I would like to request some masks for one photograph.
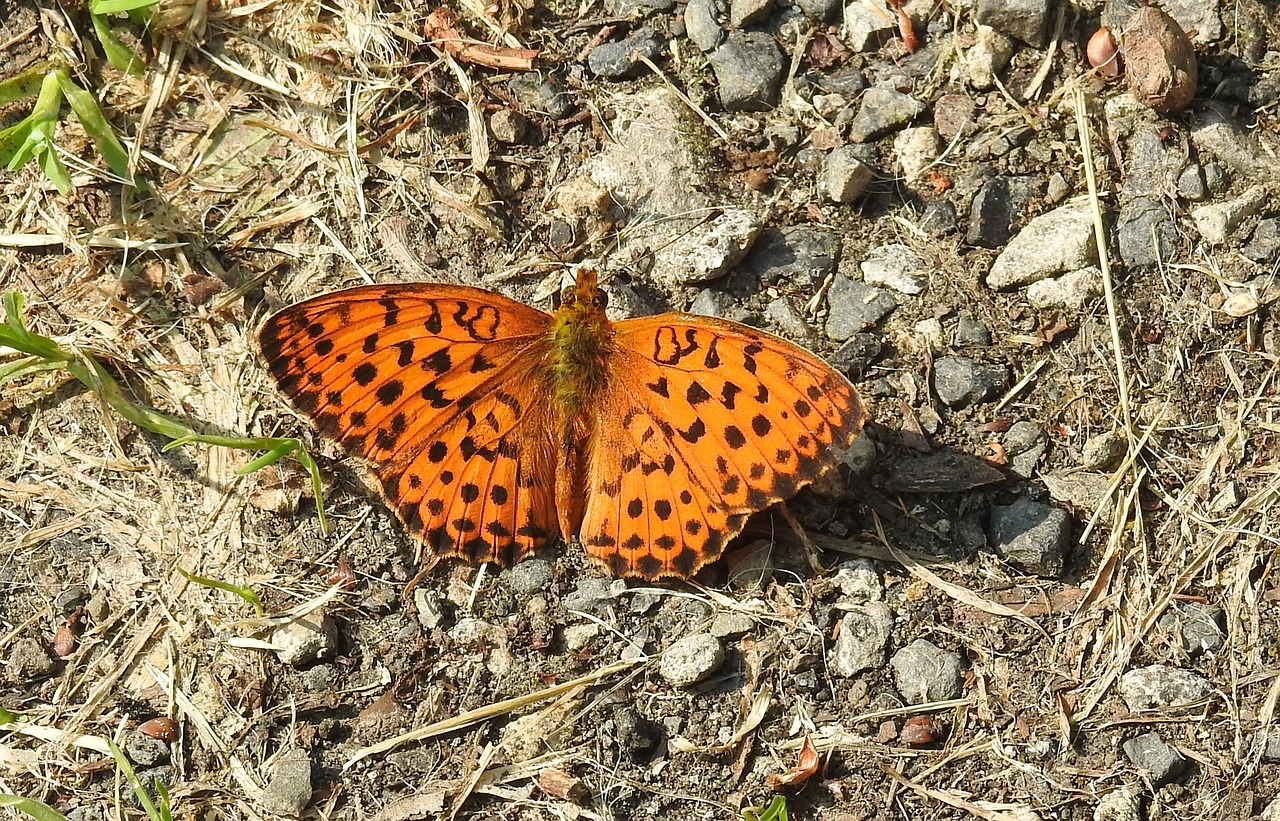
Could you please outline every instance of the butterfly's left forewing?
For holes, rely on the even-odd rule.
[[[314,298],[280,311],[265,323],[259,334],[262,354],[283,392],[327,434],[372,464],[388,501],[409,530],[440,555],[461,555],[474,560],[514,560],[545,544],[557,535],[546,387],[534,375],[533,366],[545,352],[549,315],[494,294],[462,286],[406,284],[359,287]]]
[[[617,322],[607,384],[589,457],[588,496],[580,535],[586,549],[620,575],[687,577],[718,555],[743,526],[747,515],[788,497],[826,472],[861,429],[866,412],[852,384],[828,364],[792,343],[745,326],[705,317],[669,314]]]

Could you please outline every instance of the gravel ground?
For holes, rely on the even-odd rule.
[[[176,817],[407,819],[746,819],[781,795],[791,819],[939,818],[1036,819],[1280,818],[1275,550],[1277,333],[1270,306],[1280,295],[1280,16],[1273,2],[926,2],[742,0],[452,3],[444,12],[365,3],[174,4],[151,32],[121,17],[99,21],[149,60],[137,77],[109,67],[86,7],[0,0],[0,78],[61,62],[95,98],[136,163],[137,188],[112,178],[84,125],[66,105],[54,139],[73,171],[74,192],[62,196],[34,163],[0,175],[6,219],[0,238],[0,288],[24,293],[29,327],[100,359],[126,395],[218,436],[301,436],[321,464],[330,533],[322,532],[307,472],[290,458],[242,478],[253,453],[200,444],[169,450],[59,368],[21,375],[0,393],[0,710],[0,791],[40,800],[77,821],[138,812],[105,747],[114,738],[147,784],[166,784]],[[286,407],[257,358],[253,331],[273,308],[357,282],[438,281],[484,287],[545,309],[576,262],[602,269],[614,318],[677,309],[743,321],[810,347],[855,381],[871,419],[836,471],[780,509],[764,512],[696,579],[651,585],[610,578],[570,544],[505,569],[429,560],[381,503],[365,470]],[[253,588],[264,607],[188,578],[183,572]],[[0,126],[20,123],[32,101],[1,95]]]

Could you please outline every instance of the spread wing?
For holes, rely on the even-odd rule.
[[[258,334],[262,355],[283,393],[326,434],[369,463],[379,478],[387,501],[408,529],[438,554],[463,556],[475,561],[513,561],[543,546],[557,535],[554,495],[554,466],[548,389],[538,367],[547,353],[550,315],[483,290],[451,285],[401,284],[364,286],[316,297],[282,310],[267,320]]]
[[[789,497],[831,467],[860,430],[867,413],[855,389],[844,376],[810,352],[780,338],[736,323],[700,316],[669,314],[617,322],[602,410],[589,451],[588,493],[580,535],[587,551],[618,575],[687,577],[720,554],[729,540],[740,532],[748,515]]]

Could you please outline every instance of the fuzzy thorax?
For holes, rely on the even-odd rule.
[[[587,406],[603,385],[606,377],[608,355],[613,345],[613,328],[605,313],[607,298],[605,292],[598,288],[596,272],[580,268],[575,285],[564,290],[560,306],[550,326],[551,344],[550,374],[554,387],[553,394],[561,419],[573,419],[580,409]]]

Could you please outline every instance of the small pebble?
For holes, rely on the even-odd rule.
[[[660,58],[664,44],[663,39],[654,31],[647,29],[639,29],[620,41],[603,43],[592,49],[587,59],[588,68],[596,75],[608,79],[621,79],[638,71],[643,64],[638,55],[642,55],[652,61]]]
[[[962,662],[959,654],[943,650],[925,639],[918,639],[894,654],[890,661],[893,671],[896,688],[906,702],[915,705],[955,698],[962,693]]]
[[[1213,691],[1212,684],[1197,673],[1165,665],[1152,665],[1127,671],[1121,678],[1118,687],[1119,692],[1131,712],[1186,706],[1199,703],[1210,697]]]
[[[848,611],[841,621],[841,626],[828,658],[831,672],[835,676],[852,677],[864,671],[879,668],[884,664],[886,651],[891,636],[894,623],[894,614],[891,608],[882,602],[870,602]]]
[[[663,653],[659,662],[659,672],[668,683],[678,687],[688,687],[703,681],[718,669],[725,660],[725,650],[719,639],[708,633],[700,633],[687,636],[675,642]]]
[[[933,387],[940,400],[950,408],[960,408],[992,398],[997,392],[1004,389],[1008,381],[1007,371],[1003,367],[985,364],[963,356],[941,357],[935,361],[933,371]]]
[[[314,662],[332,657],[336,651],[338,639],[338,629],[333,619],[324,610],[318,610],[279,626],[272,631],[270,639],[281,662],[299,668],[308,666]]]
[[[1138,736],[1123,743],[1122,748],[1132,764],[1147,773],[1154,785],[1161,786],[1177,778],[1187,769],[1188,762],[1176,749],[1168,745],[1157,732],[1152,731]]]
[[[1039,280],[1097,264],[1097,250],[1094,241],[1092,209],[1087,200],[1080,199],[1061,206],[1030,221],[1007,245],[994,262],[986,278],[987,285],[995,290],[1004,290],[1026,285]]]
[[[710,55],[709,61],[716,77],[721,104],[727,111],[759,111],[771,109],[777,105],[785,64],[783,55],[772,36],[762,32],[746,32],[736,31],[729,33],[727,40]]]
[[[718,19],[722,11],[721,4],[715,0],[689,0],[685,7],[684,18],[686,34],[703,53],[711,52],[721,44],[725,37],[725,32]]]
[[[864,280],[869,285],[882,285],[904,294],[915,295],[922,293],[928,283],[929,269],[924,260],[909,247],[901,244],[889,244],[876,247],[860,265]]]
[[[819,183],[820,190],[833,202],[844,204],[852,203],[862,197],[875,177],[874,169],[860,159],[852,146],[841,146],[834,149],[824,158]]]
[[[1012,504],[993,506],[989,531],[990,542],[996,553],[1014,566],[1026,572],[1045,577],[1058,577],[1062,571],[1071,534],[1070,517],[1061,509],[1021,497]]]
[[[858,112],[850,124],[848,137],[854,143],[865,143],[877,140],[907,125],[926,110],[926,105],[910,96],[891,88],[877,86],[868,90],[864,95]]]
[[[1049,0],[977,0],[974,15],[976,22],[984,26],[988,26],[1017,38],[1035,48],[1041,48],[1047,44],[1047,39],[1050,5]]]
[[[536,558],[530,558],[504,569],[499,576],[499,580],[515,593],[528,595],[545,590],[553,580],[554,576],[553,568],[550,562],[544,559]]]
[[[267,783],[259,800],[263,808],[274,814],[291,818],[300,818],[310,801],[313,790],[311,778],[312,767],[310,759],[306,752],[299,750],[294,750],[275,759],[270,772]]]
[[[829,308],[826,330],[828,337],[837,341],[844,341],[857,333],[873,327],[885,316],[896,308],[898,303],[888,292],[837,274],[828,293],[828,304]]]
[[[529,121],[520,113],[510,109],[504,108],[496,111],[490,116],[490,131],[498,142],[509,144],[516,144],[523,143],[528,133]]]

